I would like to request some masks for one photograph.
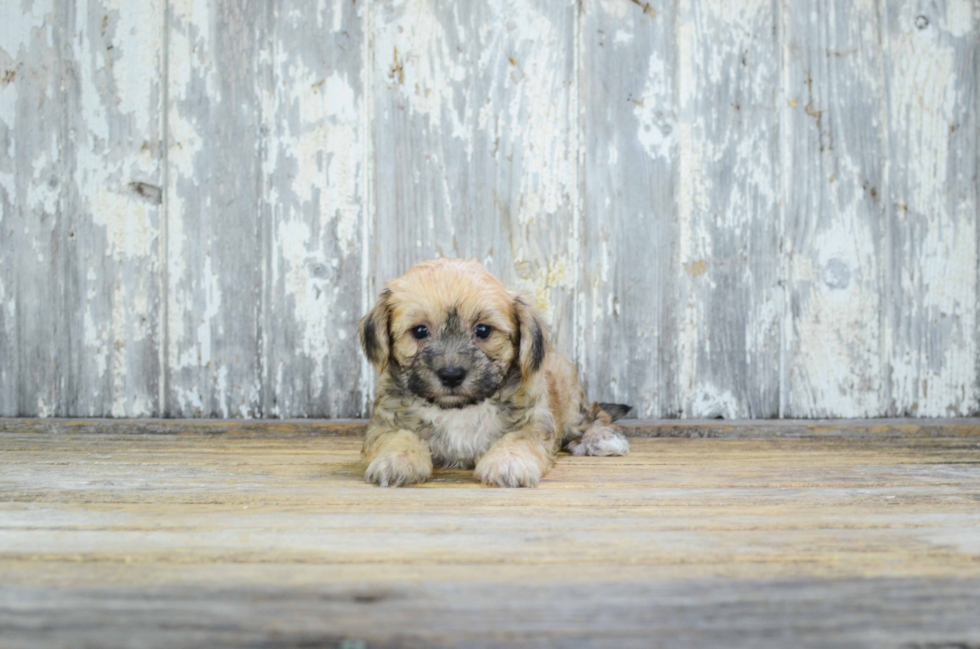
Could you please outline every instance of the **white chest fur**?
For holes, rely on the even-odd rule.
[[[427,440],[435,462],[448,467],[472,468],[476,462],[506,431],[498,407],[487,400],[479,404],[459,409],[442,409],[433,406],[425,408],[421,414],[424,422],[432,426],[432,436]]]

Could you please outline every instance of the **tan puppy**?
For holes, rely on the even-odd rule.
[[[363,447],[367,480],[383,487],[406,485],[428,480],[434,466],[475,468],[475,476],[485,484],[506,487],[534,487],[552,466],[557,452],[564,447],[576,455],[625,455],[630,448],[626,439],[611,423],[631,409],[619,404],[588,404],[571,361],[550,349],[545,326],[526,298],[509,291],[477,261],[437,259],[420,263],[399,278],[389,281],[374,309],[359,322],[360,337],[366,355],[380,374],[374,410]]]

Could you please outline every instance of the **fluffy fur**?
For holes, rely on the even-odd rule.
[[[437,259],[421,263],[387,284],[376,305],[359,323],[362,348],[378,372],[377,396],[362,453],[367,466],[365,479],[382,487],[407,485],[428,480],[434,466],[475,468],[474,475],[485,484],[506,487],[535,487],[553,465],[557,452],[564,447],[576,455],[625,455],[629,443],[613,423],[631,409],[621,404],[588,404],[572,362],[550,349],[546,327],[526,297],[508,290],[476,261]]]

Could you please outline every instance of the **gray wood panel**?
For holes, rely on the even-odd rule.
[[[0,220],[0,415],[53,416],[70,414],[68,394],[70,356],[66,286],[70,229],[68,212],[69,142],[63,98],[66,12],[62,3],[39,0],[28,5],[6,1],[0,8]]]
[[[677,316],[679,362],[675,372],[682,415],[690,417],[776,417],[779,413],[782,308],[778,166],[779,119],[774,105],[780,88],[780,50],[777,35],[777,15],[770,0],[743,0],[721,3],[704,0],[680,1],[675,26],[678,67],[678,166],[677,209],[680,263],[675,273],[679,281]]]
[[[576,124],[574,84],[575,3],[569,1],[523,0],[516,2],[494,1],[477,3],[381,2],[372,4],[374,121],[376,219],[372,232],[376,292],[384,280],[405,271],[412,263],[438,255],[479,258],[507,284],[530,292],[537,306],[549,316],[558,349],[573,353],[574,298],[578,263],[577,226],[574,216],[576,194]]]
[[[578,292],[578,362],[591,399],[630,403],[634,416],[676,416],[680,411],[676,379],[678,331],[676,303],[679,264],[678,227],[676,218],[677,142],[676,62],[673,32],[674,3],[652,2],[647,7],[611,0],[591,0],[584,5],[580,39],[579,88],[583,159],[580,273]]]
[[[3,3],[0,34],[0,416],[360,417],[369,412],[374,376],[357,349],[355,325],[386,279],[433,255],[477,257],[511,286],[527,291],[553,324],[556,347],[576,359],[593,398],[631,403],[640,417],[799,417],[960,416],[980,414],[980,251],[978,153],[980,11],[975,0],[706,1],[506,0],[466,3],[425,0],[242,1],[90,0]]]
[[[959,1],[938,2],[895,0],[881,6],[883,66],[888,114],[888,164],[886,209],[891,227],[887,239],[889,289],[885,309],[885,343],[889,361],[890,413],[927,416],[947,416],[977,411],[977,276],[968,270],[977,267],[978,210],[977,165],[978,161],[977,80],[980,11],[975,2]]]
[[[70,335],[69,383],[65,399],[66,412],[87,416],[133,417],[159,415],[160,347],[159,343],[160,263],[159,231],[163,186],[164,14],[162,2],[124,3],[93,0],[72,3],[67,20],[65,103],[66,120],[70,130],[69,187],[64,217],[68,221],[66,322]]]
[[[784,241],[789,298],[786,317],[784,416],[865,416],[883,413],[887,405],[881,317],[886,285],[884,247],[887,225],[884,207],[884,170],[887,120],[876,2],[869,0],[834,0],[781,4],[786,28],[783,37],[785,56],[782,158],[786,174],[782,181],[786,199]]]
[[[271,226],[268,254],[267,301],[264,323],[266,337],[263,412],[272,417],[346,417],[362,414],[366,399],[356,324],[365,309],[363,280],[365,273],[364,239],[366,179],[367,129],[363,128],[364,94],[362,57],[364,5],[342,0],[321,3],[312,13],[308,2],[289,0],[275,4],[271,31],[274,88],[271,97],[270,138],[265,162],[267,211],[264,218]]]
[[[170,4],[168,26],[168,170],[166,239],[168,264],[167,317],[166,416],[256,417],[262,414],[263,344],[263,283],[266,273],[268,223],[263,221],[265,190],[263,161],[267,155],[269,125],[265,120],[271,93],[270,4],[256,0],[211,0]]]

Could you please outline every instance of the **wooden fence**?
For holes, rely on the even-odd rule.
[[[644,417],[962,416],[980,410],[980,302],[978,298],[978,140],[980,4],[977,0],[481,0],[384,2],[379,0],[6,0],[0,4],[0,416],[334,417],[363,415],[370,407],[373,377],[358,348],[355,325],[387,278],[432,255],[477,257],[509,284],[528,290],[553,322],[555,345],[576,358],[593,397],[630,403]]]

